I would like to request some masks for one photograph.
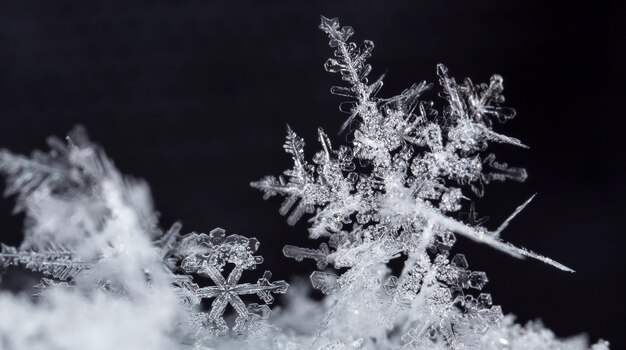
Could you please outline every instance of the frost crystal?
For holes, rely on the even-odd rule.
[[[196,325],[210,329],[215,335],[225,335],[228,331],[228,326],[222,316],[228,304],[232,305],[237,314],[234,331],[239,334],[244,331],[248,323],[258,321],[257,315],[262,319],[266,319],[270,312],[269,307],[265,305],[251,304],[246,306],[239,296],[255,294],[267,304],[271,304],[274,300],[272,293],[285,293],[289,285],[284,281],[270,282],[271,273],[266,270],[256,284],[245,283],[237,284],[244,270],[256,269],[256,265],[263,262],[262,257],[251,255],[258,249],[259,243],[254,237],[250,239],[237,235],[225,236],[224,230],[218,228],[211,231],[209,235],[192,233],[183,237],[177,253],[184,257],[179,267],[185,274],[197,274],[211,279],[214,285],[200,288],[197,284],[189,281],[180,285],[180,294],[190,305],[198,305],[203,298],[213,298],[210,312],[196,314],[193,318]],[[227,278],[222,275],[226,264],[234,265]]]
[[[469,198],[483,195],[485,185],[493,181],[525,181],[526,171],[499,161],[485,151],[490,142],[525,147],[519,140],[493,131],[494,121],[505,122],[514,117],[515,111],[504,106],[502,78],[495,74],[488,83],[475,85],[469,78],[458,84],[443,65],[436,67],[444,106],[438,110],[422,97],[432,85],[422,82],[389,99],[377,97],[383,78],[368,82],[371,67],[367,62],[375,45],[370,40],[358,45],[348,40],[355,33],[351,27],[340,25],[337,19],[322,18],[321,29],[328,35],[334,54],[324,65],[327,71],[340,74],[344,85],[331,87],[331,93],[349,98],[339,109],[349,115],[342,128],[350,131],[350,145],[333,148],[326,132],[319,130],[320,149],[309,162],[304,152],[305,142],[289,126],[284,147],[295,165],[278,177],[269,176],[251,184],[269,197],[284,196],[280,211],[291,225],[310,215],[310,238],[325,240],[313,248],[284,245],[283,254],[298,261],[313,260],[318,269],[310,275],[310,285],[325,295],[323,301],[308,299],[305,285],[296,281],[282,308],[269,309],[275,295],[287,293],[286,281],[272,281],[269,270],[254,282],[244,280],[264,259],[256,253],[260,243],[254,238],[226,234],[222,228],[205,233],[181,233],[182,225],[176,222],[165,232],[161,231],[146,183],[122,176],[98,146],[90,142],[81,128],[71,132],[66,143],[51,137],[49,152],[34,152],[29,158],[0,150],[0,173],[6,176],[6,195],[16,197],[15,212],[24,213],[26,220],[24,239],[19,247],[0,245],[0,271],[18,266],[42,274],[41,282],[35,286],[37,299],[0,292],[0,348],[37,350],[134,349],[166,350],[253,349],[346,349],[586,349],[588,343],[581,337],[561,340],[537,321],[523,326],[504,314],[483,289],[489,280],[485,272],[471,270],[464,254],[451,253],[458,235],[479,242],[518,258],[532,257],[565,271],[573,271],[556,261],[503,241],[501,233],[532,198],[521,205],[495,230],[486,229]],[[405,262],[401,271],[393,272],[390,263],[393,259]],[[599,341],[591,350],[608,350],[608,342]]]
[[[495,155],[484,153],[489,143],[502,143],[526,148],[518,139],[500,134],[493,130],[494,122],[506,122],[515,116],[515,110],[504,106],[502,77],[494,74],[488,83],[474,84],[469,78],[458,84],[449,74],[447,68],[441,64],[436,67],[444,105],[438,112],[434,103],[423,99],[423,94],[433,86],[424,82],[415,84],[395,97],[383,98],[376,96],[383,84],[382,77],[371,82],[367,79],[372,67],[367,62],[375,45],[366,39],[361,45],[348,41],[355,32],[350,26],[340,26],[338,20],[322,17],[320,29],[327,34],[334,52],[324,65],[328,72],[339,73],[344,84],[330,88],[332,93],[349,99],[340,104],[340,110],[349,115],[341,130],[350,129],[350,145],[333,148],[328,135],[321,129],[317,132],[321,148],[309,163],[305,155],[305,142],[288,126],[284,148],[293,160],[294,166],[278,177],[268,176],[250,185],[264,192],[265,199],[275,196],[285,197],[279,211],[292,226],[306,214],[312,214],[309,235],[311,239],[328,239],[317,249],[284,246],[283,255],[296,260],[313,259],[320,270],[310,276],[312,286],[327,295],[325,311],[311,341],[311,348],[339,349],[452,348],[518,348],[520,343],[512,329],[518,326],[505,322],[500,307],[493,304],[488,293],[472,294],[472,290],[481,291],[489,279],[483,271],[469,271],[466,257],[460,253],[451,257],[450,251],[459,235],[484,244],[518,258],[531,257],[568,272],[574,271],[551,259],[503,241],[499,235],[532,198],[518,207],[510,217],[495,230],[489,230],[476,217],[473,203],[467,203],[472,195],[483,196],[485,185],[493,181],[524,181],[527,175],[525,170],[496,161]],[[404,267],[397,277],[387,265],[392,259],[404,259]],[[566,345],[557,340],[550,344],[533,338],[541,348],[550,349]],[[457,218],[464,208],[470,212],[466,221]],[[329,265],[346,272],[323,270]],[[585,348],[582,344],[571,348]]]
[[[224,230],[216,229],[207,234],[192,233],[181,235],[181,225],[177,222],[163,235],[158,228],[147,187],[140,181],[124,178],[97,146],[89,142],[83,130],[77,129],[69,135],[67,146],[55,138],[48,140],[53,149],[48,153],[36,152],[29,158],[2,151],[0,155],[0,169],[7,177],[7,195],[16,195],[16,211],[24,211],[27,219],[25,237],[20,247],[12,247],[2,244],[0,252],[0,271],[15,266],[42,273],[44,277],[35,287],[37,296],[55,307],[74,307],[67,298],[77,291],[83,293],[72,298],[107,296],[113,302],[130,302],[129,308],[137,311],[154,302],[165,310],[167,330],[176,330],[174,334],[163,334],[162,344],[181,341],[190,342],[198,349],[209,348],[219,336],[228,334],[230,328],[223,315],[229,303],[237,314],[233,334],[252,333],[259,335],[267,333],[266,323],[270,313],[268,305],[274,301],[272,294],[285,294],[288,284],[284,281],[270,282],[271,273],[267,270],[255,284],[238,282],[244,272],[263,262],[262,257],[254,255],[259,246],[257,239],[234,235],[226,236]],[[9,349],[34,347],[35,343],[25,340],[23,344],[9,336],[0,323],[0,339],[7,339]],[[265,304],[244,304],[241,295],[257,295]],[[212,285],[202,286],[194,281],[194,275],[210,278]],[[202,299],[214,299],[206,311],[201,304]],[[124,336],[113,325],[111,336]],[[113,348],[145,348],[141,346],[113,346]],[[54,340],[42,341],[47,349]],[[135,322],[146,322],[135,315]],[[228,268],[228,277],[222,276]],[[61,299],[64,305],[55,305]],[[26,307],[19,304],[13,308]]]
[[[58,247],[51,243],[50,246],[42,251],[32,250],[19,250],[13,247],[1,244],[0,259],[0,266],[5,267],[13,265],[22,265],[30,270],[40,272],[49,277],[63,281],[70,279],[75,277],[90,266],[92,262],[84,261],[79,258],[75,257],[73,253],[62,247]]]
[[[330,38],[330,46],[335,48],[334,56],[324,64],[327,71],[340,74],[348,86],[335,86],[330,89],[333,94],[349,97],[356,101],[342,102],[340,109],[350,114],[347,124],[354,128],[352,148],[344,146],[334,151],[327,136],[320,128],[318,137],[323,149],[313,157],[313,165],[306,162],[304,154],[304,140],[288,127],[284,148],[292,157],[295,166],[283,174],[289,178],[269,176],[251,185],[265,191],[265,199],[278,194],[286,197],[279,211],[285,216],[291,210],[288,221],[292,226],[306,213],[312,213],[317,209],[310,232],[312,238],[328,236],[333,240],[351,240],[352,249],[361,244],[351,239],[358,237],[374,243],[384,237],[407,238],[425,250],[435,241],[454,232],[519,257],[526,256],[536,258],[566,271],[572,270],[552,260],[501,241],[497,232],[487,231],[484,227],[465,224],[446,214],[460,211],[464,197],[460,187],[467,186],[478,196],[483,195],[483,185],[495,180],[525,181],[526,171],[495,161],[495,156],[490,154],[482,159],[480,153],[486,149],[488,142],[500,142],[525,147],[519,140],[492,131],[492,119],[503,122],[515,116],[515,110],[499,106],[504,100],[501,76],[494,75],[488,84],[475,85],[467,78],[461,86],[449,76],[445,66],[439,65],[437,71],[447,104],[440,116],[430,103],[419,99],[430,86],[424,82],[414,85],[399,95],[388,99],[377,98],[376,94],[382,86],[381,78],[368,85],[367,76],[372,68],[366,61],[374,47],[372,41],[365,41],[359,46],[347,40],[353,33],[351,26],[340,27],[337,20],[323,17],[320,27]],[[404,244],[401,251],[410,253],[410,244]],[[351,226],[351,232],[342,230]]]

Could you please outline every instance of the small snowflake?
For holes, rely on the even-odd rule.
[[[268,305],[245,304],[239,296],[246,295],[256,295],[267,304],[271,304],[274,299],[272,293],[284,294],[289,286],[285,281],[270,282],[271,275],[270,271],[265,271],[262,277],[255,284],[247,283],[238,283],[245,270],[255,269],[257,264],[263,263],[262,257],[253,255],[258,248],[259,244],[255,238],[248,238],[238,235],[226,236],[223,229],[218,228],[211,231],[208,235],[204,234],[191,233],[182,237],[181,243],[177,249],[177,254],[184,256],[180,265],[181,270],[188,274],[197,274],[211,279],[214,285],[205,287],[201,287],[187,279],[182,283],[178,282],[181,296],[189,303],[193,305],[199,304],[202,299],[213,299],[209,313],[195,313],[193,321],[196,325],[206,327],[213,333],[219,335],[227,334],[229,328],[223,317],[226,307],[230,304],[237,314],[233,331],[236,335],[242,333],[255,322],[259,319],[258,314],[265,318],[269,313]],[[227,264],[234,265],[227,277],[222,276]]]

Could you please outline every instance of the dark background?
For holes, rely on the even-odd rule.
[[[561,337],[586,332],[595,340],[601,336],[612,341],[615,349],[626,346],[622,335],[626,322],[623,284],[625,263],[624,186],[624,51],[623,12],[614,4],[596,0],[586,5],[540,1],[351,1],[347,2],[287,1],[171,1],[0,1],[0,146],[23,153],[43,147],[47,135],[63,136],[75,123],[86,126],[93,139],[102,144],[123,172],[146,179],[151,185],[163,227],[181,219],[186,230],[205,231],[220,225],[229,232],[258,237],[262,243],[260,251],[277,280],[310,273],[314,263],[297,263],[281,256],[283,244],[318,245],[306,240],[306,222],[290,228],[278,213],[279,200],[265,201],[247,183],[267,174],[277,174],[291,164],[281,148],[286,122],[309,141],[310,154],[319,147],[315,143],[317,126],[325,127],[339,144],[345,136],[336,134],[345,117],[336,108],[341,99],[328,93],[338,78],[323,71],[322,65],[331,52],[324,36],[317,28],[320,14],[337,17],[356,28],[355,40],[371,39],[375,42],[373,78],[389,69],[381,95],[390,96],[420,80],[436,81],[435,64],[443,61],[458,79],[469,75],[476,81],[487,81],[492,72],[503,75],[508,104],[518,109],[518,118],[497,130],[530,144],[530,151],[496,146],[499,158],[527,168],[531,177],[525,184],[494,184],[477,204],[479,213],[491,216],[489,226],[493,228],[534,192],[539,194],[533,203],[517,218],[503,236],[510,241],[550,256],[578,271],[571,275],[534,261],[520,261],[462,239],[456,250],[465,252],[472,268],[486,271],[492,280],[486,288],[505,312],[517,314],[521,322],[539,317]],[[22,218],[10,216],[11,199],[0,201],[1,242],[19,244]]]

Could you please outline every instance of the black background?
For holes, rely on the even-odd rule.
[[[489,227],[495,227],[532,193],[539,193],[534,202],[515,220],[503,236],[510,241],[550,256],[578,271],[571,275],[537,262],[517,260],[461,239],[456,250],[466,252],[471,268],[486,271],[491,280],[486,289],[507,313],[515,313],[522,322],[539,317],[562,337],[586,331],[593,339],[603,337],[612,341],[616,349],[626,346],[622,333],[626,323],[623,283],[625,261],[624,186],[624,50],[623,13],[613,4],[595,0],[586,5],[540,1],[350,1],[346,2],[286,1],[132,1],[0,1],[0,146],[23,153],[43,147],[47,135],[63,136],[75,123],[86,126],[93,139],[102,144],[121,170],[150,182],[163,227],[181,219],[186,230],[205,231],[220,225],[230,232],[259,237],[266,264],[278,280],[311,273],[314,263],[297,263],[281,256],[283,244],[317,244],[306,240],[306,222],[290,228],[278,213],[279,200],[265,201],[247,183],[267,174],[277,174],[291,164],[281,148],[286,122],[309,141],[310,154],[317,150],[316,131],[320,125],[332,134],[336,145],[345,138],[336,134],[345,116],[336,109],[340,99],[329,94],[329,87],[339,79],[323,71],[322,64],[331,53],[326,39],[318,29],[319,15],[336,16],[356,29],[355,40],[371,39],[375,42],[373,78],[388,70],[381,96],[391,96],[419,80],[435,81],[435,63],[444,62],[456,78],[471,76],[474,81],[487,81],[492,72],[503,75],[508,105],[515,107],[519,117],[497,130],[525,141],[530,150],[495,147],[500,159],[528,168],[530,176],[525,184],[494,184],[477,204],[479,213],[490,216]],[[21,217],[10,216],[11,199],[0,201],[1,241],[17,245],[20,239]]]

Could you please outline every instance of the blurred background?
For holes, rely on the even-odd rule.
[[[354,41],[369,39],[375,41],[372,78],[387,72],[381,96],[390,96],[419,81],[436,82],[435,64],[444,62],[457,79],[469,76],[476,82],[487,81],[493,72],[503,75],[508,106],[516,107],[519,117],[496,129],[529,145],[530,150],[494,147],[499,159],[528,169],[529,179],[524,183],[492,184],[476,205],[479,214],[491,217],[486,225],[494,229],[520,204],[536,192],[536,200],[506,229],[504,239],[554,258],[578,271],[571,275],[534,261],[521,261],[461,239],[454,251],[465,253],[472,269],[486,271],[491,280],[485,289],[506,312],[516,314],[521,322],[540,318],[561,337],[587,332],[593,340],[602,337],[611,341],[616,349],[625,347],[626,308],[623,293],[626,243],[624,223],[625,172],[624,111],[624,14],[615,2],[596,1],[584,4],[537,1],[332,1],[111,1],[29,1],[5,0],[0,3],[0,146],[22,154],[44,146],[47,135],[63,136],[77,123],[85,126],[94,140],[102,145],[122,172],[149,181],[164,228],[181,219],[185,231],[207,232],[218,225],[233,233],[255,236],[261,241],[260,253],[277,280],[308,275],[316,266],[311,262],[297,263],[281,256],[283,244],[318,246],[308,239],[305,220],[291,228],[278,213],[279,199],[263,202],[261,195],[247,184],[267,174],[278,174],[292,164],[281,148],[287,123],[308,141],[309,156],[317,151],[316,132],[320,126],[330,133],[336,146],[346,137],[337,133],[345,117],[337,108],[340,98],[329,94],[329,88],[339,80],[321,67],[331,53],[325,36],[317,28],[320,13],[355,27]],[[10,215],[13,200],[0,200],[0,242],[19,245],[23,217]],[[428,97],[440,102],[433,92]]]

